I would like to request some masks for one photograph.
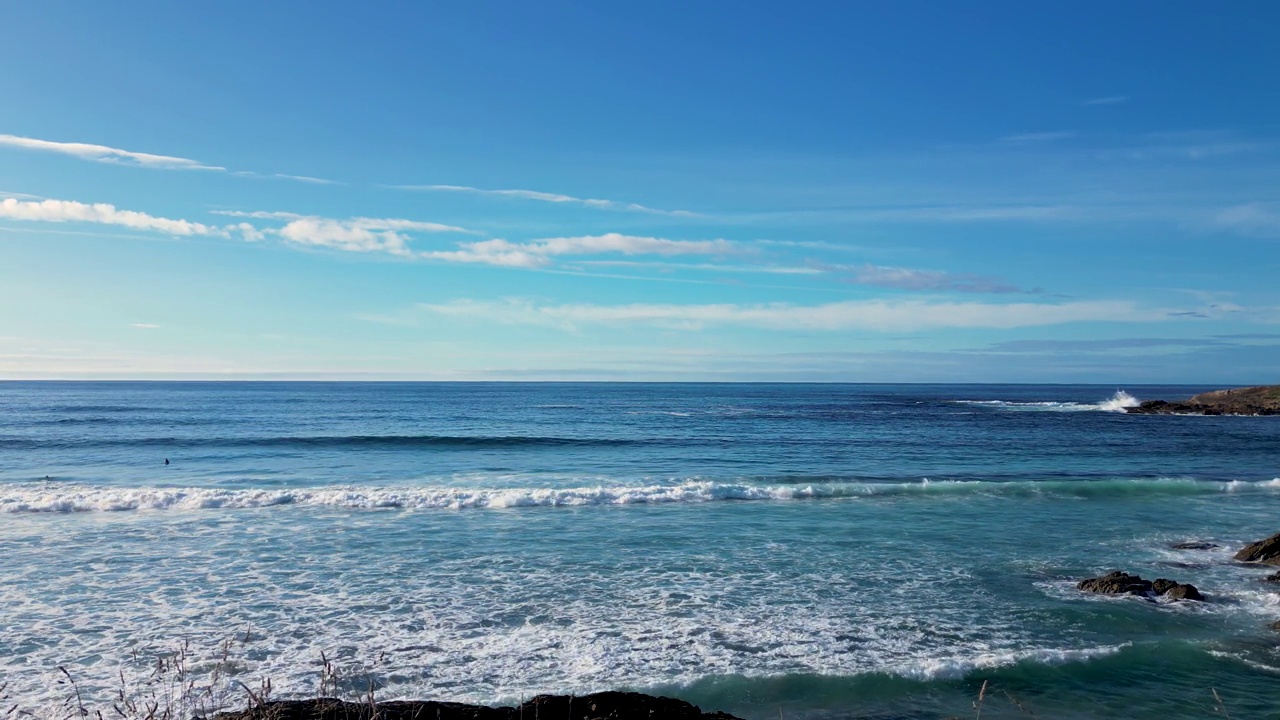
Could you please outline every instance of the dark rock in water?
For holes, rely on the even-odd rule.
[[[1196,542],[1187,542],[1177,543],[1170,546],[1172,549],[1183,550],[1206,550],[1215,549],[1221,546],[1216,544],[1207,542]]]
[[[670,698],[651,696],[639,693],[607,692],[580,697],[554,696],[545,695],[536,697],[523,705],[524,718],[531,714],[552,718],[559,717],[596,720],[637,720],[653,718],[671,718],[678,720],[712,719],[717,720],[740,720],[726,713],[704,713],[697,707],[687,702]],[[520,707],[512,712],[511,718],[520,718]]]
[[[1104,594],[1122,594],[1147,595],[1153,591],[1152,583],[1137,576],[1119,571],[1115,571],[1104,576],[1083,580],[1077,584],[1077,588],[1082,591]]]
[[[1276,572],[1262,579],[1263,582],[1272,583],[1280,583],[1280,572]]]
[[[1234,555],[1234,559],[1243,562],[1255,562],[1273,565],[1280,565],[1280,532],[1270,537],[1246,546]]]
[[[396,701],[377,703],[374,707],[367,703],[351,703],[333,699],[322,699],[291,701],[273,701],[243,711],[218,714],[215,720],[374,720],[376,713],[376,720],[513,720],[542,717],[570,720],[650,720],[656,718],[669,718],[673,720],[741,720],[725,713],[703,713],[698,707],[680,700],[637,693],[603,692],[579,697],[546,695],[536,696],[519,707],[490,707],[448,702],[422,701]]]
[[[1139,576],[1117,571],[1103,576],[1084,580],[1077,584],[1077,588],[1082,591],[1104,594],[1128,594],[1146,597],[1163,596],[1173,600],[1197,600],[1204,601],[1203,597],[1193,585],[1179,583],[1162,577],[1154,581],[1146,581]]]
[[[1280,631],[1280,621],[1276,621],[1269,624],[1268,628],[1276,631]]]
[[[241,711],[220,713],[214,720],[373,720],[375,709],[368,703],[350,703],[330,698],[312,700],[274,701],[263,703]],[[443,720],[511,720],[510,708],[491,708],[458,703],[429,701],[421,702],[391,701],[376,704],[377,717],[389,720],[409,720],[413,718],[439,718]]]
[[[1161,594],[1172,600],[1185,600],[1204,601],[1205,599],[1195,586],[1190,584],[1177,584]]]
[[[1125,408],[1125,413],[1132,414],[1162,415],[1171,414],[1198,414],[1196,409],[1185,403],[1172,403],[1161,400],[1142,401],[1138,406]]]
[[[1254,387],[1214,391],[1196,395],[1185,401],[1171,402],[1160,400],[1145,401],[1134,407],[1126,408],[1126,412],[1133,414],[1171,415],[1184,414],[1209,415],[1280,415],[1280,386],[1260,386]]]
[[[1180,569],[1203,569],[1209,567],[1209,565],[1205,563],[1184,562],[1168,561],[1162,561],[1158,564],[1164,567],[1168,567]]]

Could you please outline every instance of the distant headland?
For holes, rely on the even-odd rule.
[[[1271,415],[1280,415],[1280,384],[1213,391],[1196,395],[1185,401],[1170,402],[1162,400],[1145,401],[1136,406],[1126,408],[1126,412],[1133,414],[1172,415],[1244,415],[1248,416]]]

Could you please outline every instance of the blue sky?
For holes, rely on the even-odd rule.
[[[761,3],[739,2],[555,3],[442,2],[433,4],[50,2],[9,5],[0,31],[0,335],[0,377],[728,380],[1276,383],[1280,324],[1280,6],[1264,3]]]

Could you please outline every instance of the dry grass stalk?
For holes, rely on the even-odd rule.
[[[1230,720],[1230,716],[1227,711],[1224,704],[1215,688],[1210,688],[1217,704],[1215,710],[1227,720]]]
[[[982,710],[988,685],[989,680],[984,680],[981,687],[978,698],[973,705],[975,712],[975,720],[980,720]]]
[[[1032,711],[1007,691],[1002,691],[1008,700],[1022,712],[1034,718],[1037,716]]]

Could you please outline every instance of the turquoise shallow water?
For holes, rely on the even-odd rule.
[[[1266,572],[1229,562],[1236,546],[1280,530],[1280,418],[1137,417],[1110,411],[1127,400],[1115,388],[1055,386],[396,384],[160,384],[4,383],[0,389],[0,672],[12,697],[36,709],[58,703],[57,664],[66,666],[89,698],[109,700],[122,671],[128,684],[145,676],[151,657],[185,639],[206,671],[224,639],[240,636],[231,671],[248,683],[269,675],[278,696],[315,694],[321,650],[336,660],[354,691],[372,681],[381,699],[413,696],[502,703],[537,693],[629,688],[660,691],[751,718],[965,716],[984,679],[990,682],[987,715],[1023,714],[1009,698],[1046,717],[1206,717],[1216,688],[1234,717],[1273,717],[1280,711],[1280,635],[1265,628],[1280,617],[1280,592],[1258,581]],[[1073,582],[1115,568],[1196,583],[1212,600],[1201,606],[1082,596]],[[1136,397],[1183,397],[1204,388],[1129,388]],[[1174,551],[1171,542],[1216,541],[1218,550]]]

